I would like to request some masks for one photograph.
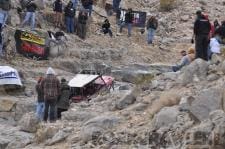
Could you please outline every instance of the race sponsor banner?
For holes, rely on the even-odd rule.
[[[133,20],[132,23],[134,27],[139,27],[144,28],[145,26],[146,18],[147,14],[146,12],[136,11],[132,11],[133,16]],[[123,22],[125,22],[125,14],[126,14],[128,10],[124,9],[121,9],[120,21]]]
[[[17,85],[22,86],[21,80],[17,71],[17,70],[11,67],[7,66],[0,66],[0,85]]]
[[[24,55],[25,56],[38,59],[47,59],[47,58],[49,54],[49,50],[48,46],[46,46],[45,42],[45,38],[44,38],[40,35],[31,33],[31,32],[19,30],[16,30],[14,37],[15,37],[16,45],[17,52]]]

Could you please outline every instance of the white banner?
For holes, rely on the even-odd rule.
[[[21,80],[17,71],[17,70],[8,66],[0,66],[0,85],[17,85],[22,86]]]

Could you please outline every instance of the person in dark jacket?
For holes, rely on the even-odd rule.
[[[196,58],[200,58],[204,60],[207,60],[208,58],[207,54],[209,41],[208,37],[210,32],[211,26],[210,22],[202,15],[201,11],[198,11],[196,12],[197,18],[194,24],[194,28],[195,44],[196,54]]]
[[[31,30],[34,30],[35,28],[35,21],[36,13],[35,12],[37,8],[37,6],[34,2],[30,1],[26,6],[27,11],[26,14],[24,21],[22,23],[21,27],[24,27],[25,23],[29,22],[30,20],[31,22],[30,21],[31,26]]]
[[[151,16],[148,21],[146,27],[148,31],[147,38],[147,40],[148,44],[152,44],[156,30],[158,27],[158,23],[157,19],[153,16]]]
[[[73,3],[70,1],[66,7],[64,11],[65,11],[66,26],[68,34],[69,33],[74,33],[75,23],[75,13],[76,11],[73,6]]]
[[[44,117],[43,119],[46,123],[48,119],[48,116],[49,114],[50,122],[54,122],[56,119],[56,106],[57,100],[60,94],[60,83],[58,79],[55,75],[55,71],[50,67],[49,67],[46,73],[47,76],[42,80],[41,85],[42,91],[43,89],[44,97],[45,106],[44,113]],[[49,108],[50,110],[50,115],[49,112]]]
[[[110,33],[109,34],[111,38],[112,36],[112,32],[110,28],[110,24],[108,19],[106,19],[103,24],[102,26],[102,30],[104,34]]]
[[[127,26],[128,30],[128,37],[132,36],[131,35],[132,25],[134,16],[133,15],[132,10],[133,9],[129,8],[127,13],[125,15],[125,22],[121,23],[120,29],[120,33],[121,33],[124,26]]]
[[[84,9],[88,10],[89,14],[89,16],[91,16],[93,8],[93,0],[81,0],[82,5]]]
[[[35,89],[37,93],[37,103],[36,112],[36,116],[37,116],[39,120],[43,120],[44,112],[44,95],[43,91],[41,87],[41,82],[43,79],[43,77],[40,77],[38,80],[37,85],[36,83]]]
[[[61,113],[68,110],[69,109],[69,105],[70,95],[71,95],[70,93],[70,89],[68,85],[67,86],[67,82],[66,79],[62,78],[61,80],[61,84],[60,87],[61,85],[60,91],[61,93],[58,99],[57,106],[57,116],[60,120],[61,116]]]
[[[225,39],[225,21],[222,21],[220,28],[219,26],[218,29],[215,31],[217,32],[219,36],[221,36],[222,39]]]
[[[82,9],[79,13],[78,18],[78,28],[77,33],[80,38],[85,39],[86,37],[86,26],[88,18],[88,16],[87,12],[83,10],[82,12]]]
[[[53,10],[55,13],[55,26],[57,27],[61,27],[62,23],[62,10],[63,12],[62,7],[62,1],[60,0],[56,0],[53,5]]]
[[[121,0],[113,0],[113,11],[116,12],[117,12],[120,6],[120,4]]]

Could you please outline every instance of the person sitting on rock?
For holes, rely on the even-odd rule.
[[[44,95],[43,91],[41,87],[41,82],[43,79],[43,77],[40,77],[38,80],[38,81],[35,87],[37,94],[37,103],[36,112],[36,116],[37,116],[39,120],[43,120],[44,112]]]
[[[104,34],[105,34],[109,33],[110,37],[114,36],[112,34],[112,32],[110,28],[110,24],[108,19],[106,19],[103,24],[102,26],[102,30]]]
[[[177,66],[172,66],[172,70],[175,72],[179,70],[184,66],[189,65],[195,58],[195,50],[193,48],[189,48],[188,53],[187,55],[184,55],[185,52],[183,52],[181,53],[183,57],[182,58],[180,64],[176,65]]]
[[[61,117],[61,113],[68,110],[69,108],[69,102],[71,94],[70,92],[70,88],[67,84],[67,83],[66,79],[62,78],[61,80],[61,84],[60,87],[61,85],[60,91],[61,93],[58,99],[57,106],[57,116],[59,120]]]
[[[36,13],[35,12],[37,8],[37,6],[34,2],[30,1],[29,1],[27,5],[26,3],[26,8],[27,10],[25,18],[21,25],[21,27],[24,27],[25,23],[29,22],[30,20],[31,22],[30,21],[31,26],[31,30],[34,30],[35,28],[35,21]]]
[[[221,26],[215,31],[218,33],[222,40],[221,42],[225,43],[225,41],[223,41],[225,38],[225,21],[222,21]]]
[[[211,59],[212,55],[215,54],[217,55],[221,53],[220,48],[221,37],[220,36],[218,32],[215,32],[215,36],[214,37],[210,39],[209,49],[208,54],[209,59]]]
[[[85,10],[81,10],[79,13],[78,18],[78,28],[77,33],[80,38],[85,39],[86,37],[86,26],[88,18],[88,15],[86,11]]]

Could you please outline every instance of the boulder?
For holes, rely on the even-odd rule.
[[[62,131],[64,130],[59,130],[47,144],[50,145],[52,145],[60,142],[64,140],[68,137],[69,133]]]
[[[17,9],[12,9],[14,10],[9,11],[9,19],[8,19],[10,24],[14,27],[15,27],[21,24],[21,20],[19,15],[16,10]]]
[[[225,75],[225,61],[223,61],[221,65],[221,70]]]
[[[6,148],[10,142],[12,140],[1,138],[0,139],[0,149],[6,149]]]
[[[158,129],[162,127],[168,126],[175,123],[177,121],[177,117],[179,113],[179,109],[178,106],[174,106],[172,107],[165,107],[160,110],[154,117],[153,122],[153,128]]]
[[[103,115],[101,116],[96,117],[92,119],[91,119],[84,124],[81,131],[81,139],[85,142],[95,139],[96,139],[101,136],[104,132],[111,129],[118,124],[119,124],[120,120],[121,119],[117,117],[112,115]]]
[[[21,119],[24,114],[32,111],[35,111],[35,102],[26,100],[21,100],[17,102],[15,110],[15,120],[17,121]]]
[[[191,104],[189,111],[199,120],[202,121],[208,118],[209,118],[209,113],[215,110],[217,110],[222,109],[223,91],[219,88],[209,88],[211,89],[207,89],[200,92],[199,94]]]
[[[163,11],[164,10],[168,11],[175,7],[176,1],[177,0],[160,0],[160,7]]]
[[[96,114],[98,113],[91,112],[91,113],[86,111],[74,110],[72,109],[68,111],[62,113],[62,120],[75,121],[79,121],[84,122],[98,115]]]
[[[0,127],[0,148],[3,149],[17,149],[24,148],[26,145],[31,143],[34,137],[33,134],[28,133],[20,131],[19,131],[18,127],[13,127],[9,125],[5,125],[1,124]]]
[[[0,102],[0,112],[8,112],[12,111],[13,108],[16,104],[16,102],[11,100],[3,99],[1,99]]]
[[[209,64],[205,61],[201,59],[197,59],[189,65],[183,69],[183,72],[180,79],[181,82],[179,82],[183,85],[186,85],[194,81],[194,78],[199,81],[203,80],[207,77],[208,69]]]
[[[36,113],[31,112],[26,114],[21,118],[21,120],[19,122],[20,130],[27,132],[34,133],[36,132],[39,126],[39,120],[35,114]]]
[[[38,143],[44,142],[45,141],[53,137],[54,137],[54,136],[59,130],[59,128],[57,127],[52,126],[48,125],[42,125],[41,124],[40,129],[38,129],[35,135],[35,141]]]
[[[126,108],[130,105],[134,103],[136,101],[136,97],[133,92],[134,91],[129,90],[131,91],[126,92],[124,96],[116,102],[116,109],[117,109],[121,110]]]

